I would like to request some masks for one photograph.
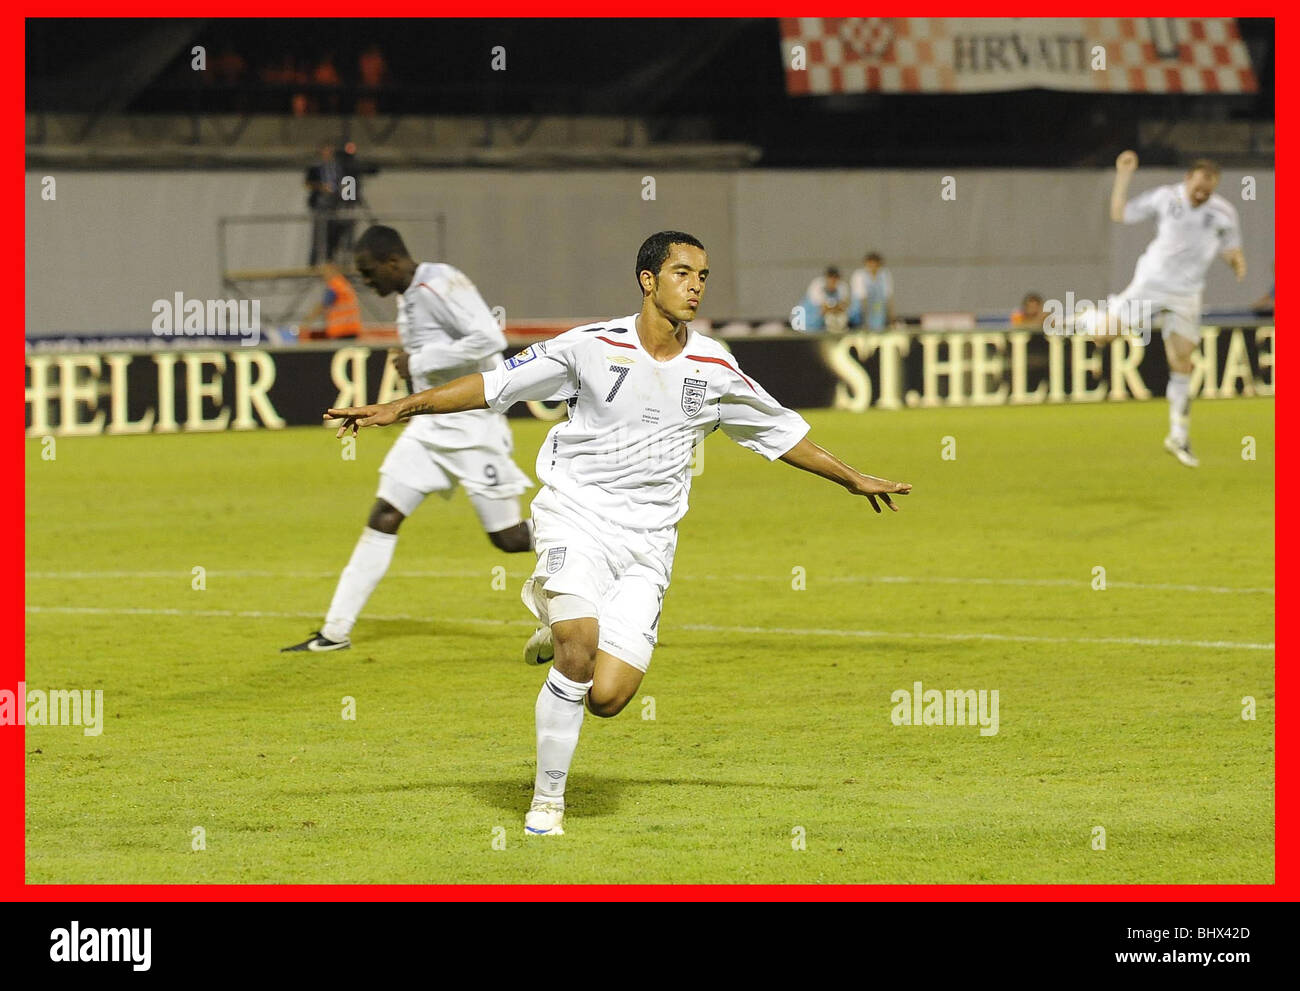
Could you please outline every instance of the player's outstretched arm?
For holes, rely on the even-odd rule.
[[[1239,247],[1222,252],[1222,256],[1232,269],[1238,282],[1244,281],[1246,274],[1246,263],[1243,252]]]
[[[485,396],[482,373],[472,373],[442,385],[384,404],[345,408],[330,408],[325,415],[325,419],[344,419],[335,436],[342,438],[350,427],[354,436],[360,426],[386,426],[415,415],[427,413],[448,413],[489,408]]]
[[[861,473],[842,462],[832,454],[805,437],[780,459],[786,463],[840,484],[852,494],[866,496],[877,514],[881,512],[878,499],[894,512],[898,510],[890,498],[890,494],[905,495],[911,492],[912,484],[896,482]]]
[[[1127,149],[1116,158],[1116,174],[1113,183],[1110,204],[1110,218],[1114,223],[1124,223],[1124,208],[1127,201],[1127,194],[1129,183],[1138,165],[1138,157],[1136,153]]]

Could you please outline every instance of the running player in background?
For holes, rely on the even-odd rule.
[[[1128,185],[1139,163],[1136,153],[1130,150],[1118,155],[1110,205],[1110,217],[1113,222],[1133,224],[1156,218],[1157,234],[1138,261],[1132,282],[1122,293],[1108,301],[1112,319],[1129,311],[1132,303],[1149,304],[1151,317],[1163,312],[1162,334],[1170,371],[1167,393],[1170,429],[1163,446],[1188,468],[1200,464],[1189,444],[1190,381],[1193,354],[1199,344],[1202,297],[1206,273],[1216,256],[1229,263],[1239,282],[1245,278],[1246,269],[1237,212],[1225,198],[1214,193],[1220,178],[1218,165],[1204,158],[1192,163],[1183,182],[1156,187],[1127,201]]]
[[[322,628],[304,641],[282,651],[332,651],[350,647],[350,633],[366,601],[391,564],[400,525],[432,492],[449,499],[457,485],[463,486],[492,544],[506,552],[524,552],[532,549],[531,525],[522,519],[519,497],[532,483],[512,460],[512,435],[503,413],[480,409],[439,417],[415,417],[393,446],[381,466],[377,496],[366,526],[340,578]],[[402,351],[394,357],[395,368],[416,392],[499,364],[506,338],[472,281],[449,264],[413,262],[398,232],[386,226],[371,226],[356,244],[355,264],[364,281],[381,296],[399,293],[398,328]]]
[[[534,797],[524,823],[529,835],[562,835],[566,782],[586,707],[596,716],[613,717],[635,696],[651,659],[677,541],[677,524],[687,510],[692,448],[716,428],[762,456],[820,475],[869,500],[878,514],[880,501],[895,511],[890,494],[908,494],[912,486],[860,473],[806,438],[810,426],[742,373],[727,350],[686,326],[696,317],[709,272],[706,252],[695,236],[666,230],[648,238],[638,253],[635,275],[643,297],[640,313],[569,331],[567,347],[531,346],[495,368],[385,405],[328,410],[326,416],[345,419],[338,435],[361,426],[386,425],[413,415],[487,408],[503,412],[517,401],[564,396],[569,401],[569,417],[552,428],[536,462],[543,487],[532,503],[538,562],[525,587],[525,601],[554,638],[554,663],[536,701],[537,762]]]

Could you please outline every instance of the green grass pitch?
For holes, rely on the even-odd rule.
[[[364,431],[352,462],[324,429],[59,440],[52,462],[33,438],[27,455],[27,689],[103,689],[106,717],[99,737],[68,726],[26,729],[27,881],[44,882],[580,882],[1174,882],[1267,883],[1273,881],[1273,401],[1237,399],[1196,404],[1192,437],[1203,467],[1188,471],[1162,450],[1165,403],[807,414],[816,440],[859,468],[915,484],[900,513],[878,516],[834,486],[710,436],[681,535],[657,653],[638,699],[612,721],[587,716],[572,772],[564,838],[524,838],[521,820],[531,794],[534,702],[543,674],[518,659],[532,625],[517,596],[531,559],[497,552],[483,536],[464,496],[430,501],[404,525],[391,572],[372,597],[348,652],[282,656],[277,650],[315,630],[373,501],[377,467],[397,431]],[[984,737],[972,726],[894,726],[890,694],[919,681],[928,688],[999,691],[999,732]],[[515,420],[518,462],[529,471],[547,425]]]

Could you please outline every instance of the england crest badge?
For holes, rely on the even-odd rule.
[[[707,380],[700,380],[686,377],[683,388],[681,402],[681,408],[688,417],[693,417],[699,413],[703,407],[707,388]]]
[[[548,574],[555,574],[563,567],[566,555],[566,547],[558,547],[549,549],[546,564],[546,569]]]

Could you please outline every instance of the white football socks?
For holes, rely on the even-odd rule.
[[[584,714],[583,701],[593,682],[578,683],[567,678],[552,667],[539,693],[535,709],[537,741],[537,765],[534,800],[564,804],[564,793],[571,761],[577,745]]]
[[[1170,372],[1166,395],[1169,403],[1170,434],[1178,445],[1188,444],[1189,428],[1189,392],[1190,374]]]
[[[367,600],[388,569],[395,550],[398,534],[387,534],[366,526],[347,565],[342,572],[320,634],[329,640],[340,641],[347,638]]]

